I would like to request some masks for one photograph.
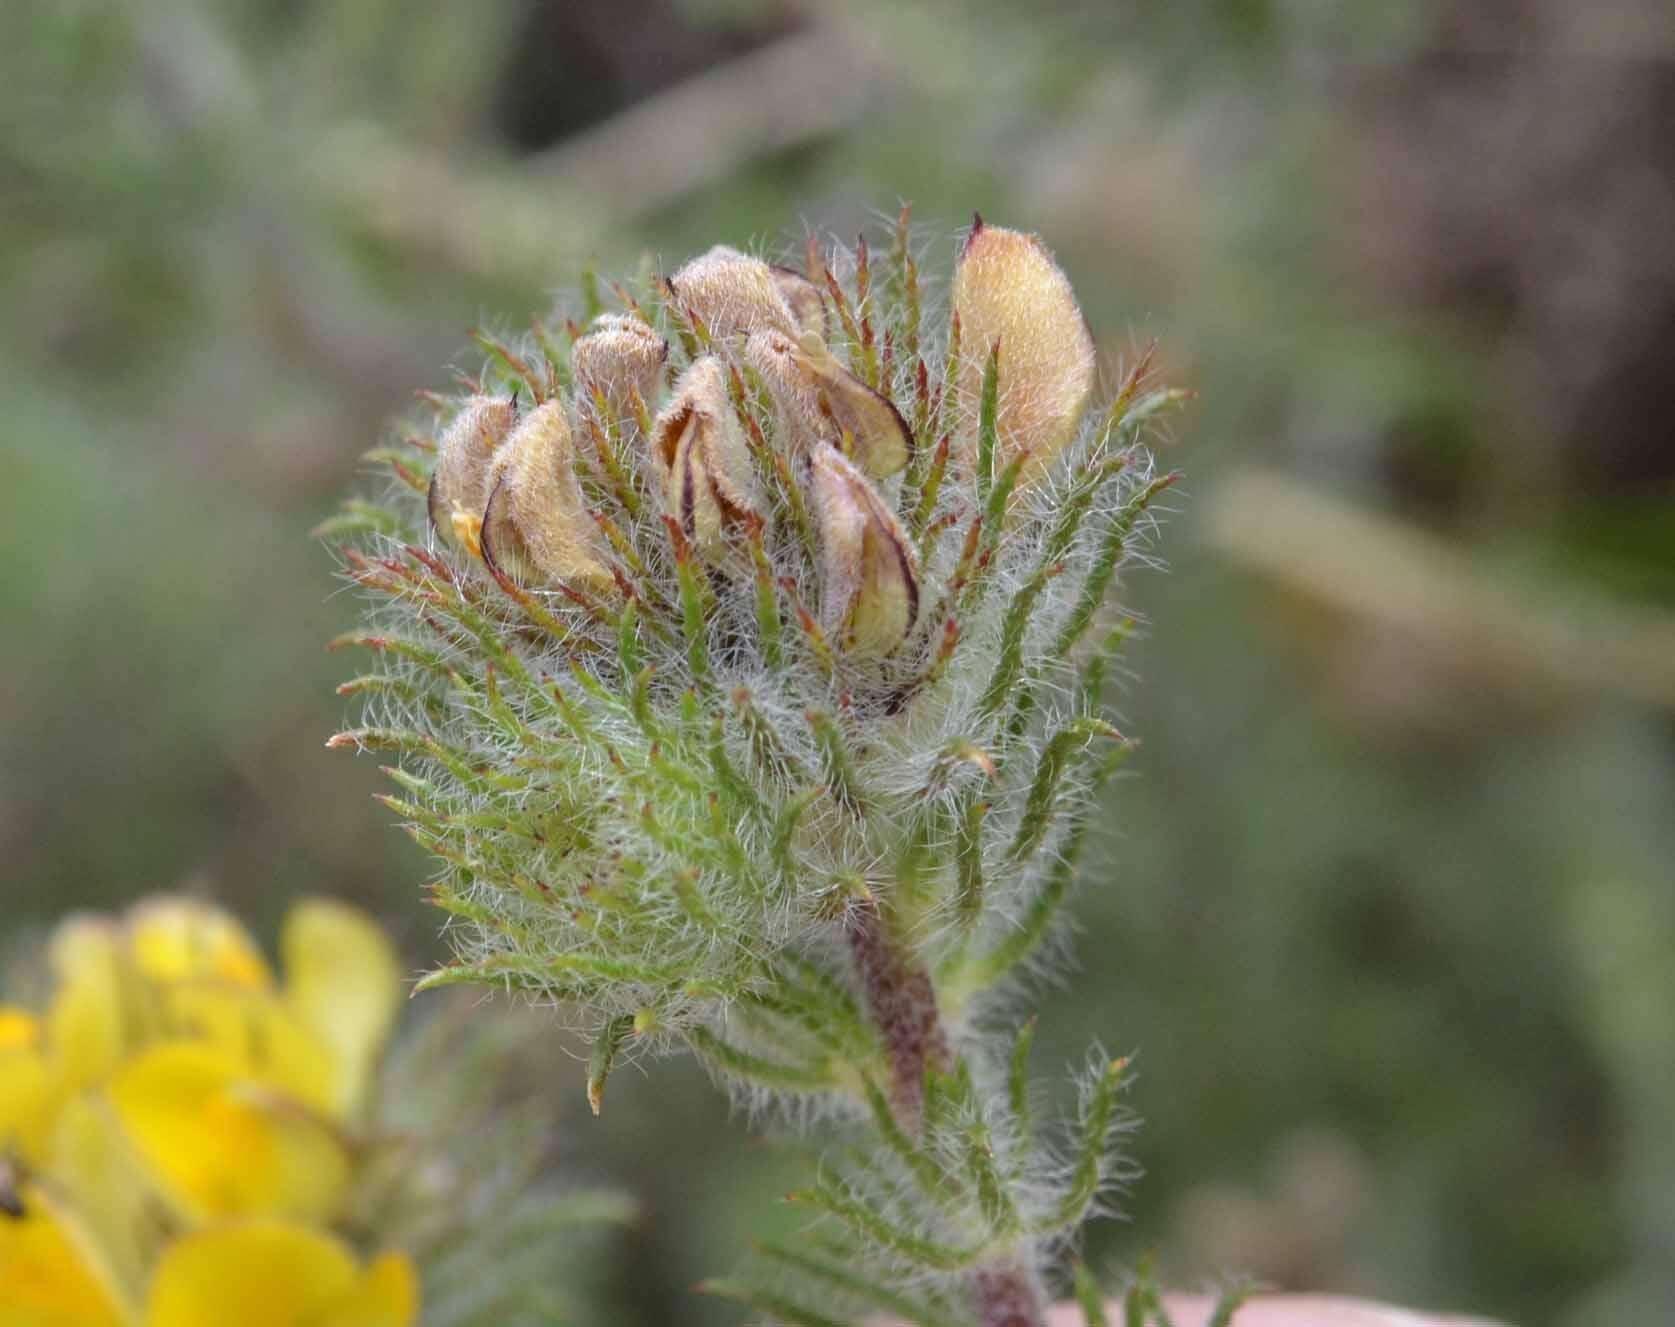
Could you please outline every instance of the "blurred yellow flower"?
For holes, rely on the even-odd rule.
[[[269,989],[273,983],[271,971],[250,936],[234,918],[214,908],[189,899],[167,897],[141,902],[129,915],[126,927],[128,942],[136,966],[143,977],[163,982],[210,981],[253,989]]]
[[[320,1116],[242,1073],[237,1060],[217,1046],[187,1042],[155,1044],[126,1064],[109,1086],[109,1099],[128,1137],[168,1191],[196,1221],[270,1213],[322,1221],[331,1219],[350,1177],[350,1159],[344,1142]]]
[[[345,904],[308,899],[293,907],[284,928],[285,985],[278,989],[269,966],[238,920],[212,906],[194,900],[167,898],[141,902],[121,924],[100,918],[74,918],[60,927],[51,944],[51,966],[58,983],[46,1019],[45,1041],[62,1083],[72,1091],[108,1081],[125,1059],[161,1040],[212,1044],[233,1062],[241,1076],[334,1118],[346,1118],[362,1105],[369,1076],[400,1004],[400,968],[388,940],[373,921]],[[27,1034],[0,1027],[0,1051]]]
[[[47,955],[54,986],[44,1014],[0,1005],[0,1161],[25,1177],[13,1202],[22,1214],[0,1213],[0,1323],[5,1327],[178,1327],[225,1322],[232,1305],[243,1327],[407,1327],[417,1311],[416,1276],[406,1257],[387,1253],[364,1269],[328,1228],[340,1216],[358,1164],[354,1130],[400,1002],[399,962],[379,926],[352,908],[322,899],[300,902],[284,924],[282,985],[241,923],[218,908],[185,898],[142,901],[122,919],[73,917],[58,928]]]
[[[0,1054],[11,1050],[32,1048],[39,1042],[39,1028],[37,1020],[28,1011],[0,1003]]]
[[[133,981],[125,981],[122,935],[116,926],[101,919],[75,918],[60,927],[53,940],[49,956],[58,985],[47,1014],[47,1040],[64,1087],[73,1092],[106,1078],[121,1060],[131,1036],[138,1035],[143,1018]]]
[[[275,1222],[256,1222],[210,1228],[177,1240],[165,1250],[151,1279],[143,1313],[125,1305],[98,1270],[83,1237],[49,1202],[34,1186],[23,1194],[24,1215],[0,1219],[0,1322],[13,1327],[224,1327],[235,1310],[240,1327],[411,1327],[418,1310],[417,1275],[410,1260],[400,1253],[384,1253],[362,1268],[344,1242],[306,1226]]]
[[[346,1117],[364,1104],[373,1067],[394,1023],[401,1001],[401,975],[395,954],[383,932],[360,912],[329,899],[308,899],[291,908],[280,938],[286,976],[284,997],[291,1011],[334,1056],[335,1079],[327,1094],[328,1105]]]
[[[317,1031],[301,1022],[278,994],[245,990],[198,982],[186,982],[163,989],[158,998],[159,1044],[186,1044],[213,1050],[237,1079],[261,1086],[313,1111],[335,1117],[343,1072],[333,1048]]]
[[[415,1320],[418,1299],[415,1273],[409,1260],[398,1254],[384,1254],[362,1269],[342,1241],[300,1226],[263,1222],[207,1230],[175,1242],[158,1267],[148,1299],[144,1327],[225,1327],[234,1308],[239,1327],[406,1327]]]
[[[62,1094],[58,1078],[40,1047],[40,1029],[37,1021],[28,1012],[8,1006],[0,1006],[0,1157],[10,1148],[27,1161],[38,1163],[43,1156]]]

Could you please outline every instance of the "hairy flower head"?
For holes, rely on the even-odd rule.
[[[381,666],[342,689],[364,700],[364,718],[331,745],[394,752],[392,807],[439,863],[433,898],[455,916],[459,959],[430,981],[490,981],[562,1001],[596,1033],[595,1087],[623,1048],[684,1040],[724,1067],[754,1053],[746,1013],[777,1020],[781,1046],[796,1015],[756,1007],[800,988],[838,1001],[854,979],[842,956],[856,911],[887,898],[892,921],[928,938],[950,1001],[986,986],[1030,951],[1016,927],[1077,852],[1089,794],[1128,747],[1099,716],[1101,680],[1121,624],[1108,602],[1163,486],[1139,440],[1146,419],[1175,398],[1130,373],[1107,408],[1085,414],[1096,377],[1093,344],[1067,281],[1036,237],[978,223],[959,252],[947,321],[936,319],[904,216],[887,266],[858,246],[811,252],[805,273],[720,245],[604,312],[589,308],[518,344],[494,343],[473,387],[383,456],[397,479],[384,503],[356,502],[324,529],[340,538],[347,573],[368,595],[367,627],[341,639],[374,650]]]

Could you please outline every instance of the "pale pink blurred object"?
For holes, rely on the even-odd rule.
[[[1281,1294],[1254,1296],[1233,1315],[1232,1327],[1505,1327],[1487,1319],[1449,1315],[1433,1315],[1366,1301],[1327,1295]],[[1166,1296],[1165,1304],[1176,1327],[1205,1327],[1215,1302],[1211,1296]],[[1057,1306],[1049,1316],[1050,1327],[1082,1327],[1083,1321],[1079,1308],[1069,1304]],[[1122,1306],[1114,1301],[1108,1310],[1112,1323],[1122,1322]]]

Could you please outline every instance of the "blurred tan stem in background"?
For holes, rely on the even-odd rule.
[[[556,257],[568,251],[580,259],[607,234],[763,157],[833,134],[858,120],[884,85],[878,52],[861,47],[859,32],[818,23],[685,81],[503,171],[453,161],[391,138],[368,123],[346,127],[325,139],[309,166],[325,195],[348,205],[385,238],[442,259],[462,271],[481,274],[553,273]]]
[[[1372,513],[1271,470],[1252,468],[1233,473],[1213,490],[1205,504],[1207,541],[1243,568],[1277,583],[1283,590],[1378,633],[1393,632],[1422,647],[1433,665],[1497,688],[1509,687],[1534,699],[1546,692],[1602,692],[1675,711],[1675,622],[1652,611],[1615,603],[1596,593],[1545,587],[1541,594],[1511,583],[1454,545],[1415,526]]]

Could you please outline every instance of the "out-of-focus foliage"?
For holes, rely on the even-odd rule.
[[[1231,1271],[1492,1312],[1532,1325],[1659,1320],[1675,1312],[1670,989],[1675,529],[1667,348],[1675,317],[1675,188],[1669,132],[1675,34],[1656,0],[1411,5],[1212,0],[1180,5],[652,2],[606,6],[59,2],[10,6],[0,24],[0,444],[7,480],[0,503],[0,832],[8,938],[61,911],[207,872],[265,929],[303,889],[328,889],[381,910],[417,956],[436,923],[416,904],[424,865],[365,804],[376,775],[319,749],[343,715],[318,645],[355,618],[307,538],[387,419],[485,311],[544,312],[547,288],[591,257],[606,271],[724,237],[798,246],[804,218],[843,232],[909,198],[922,225],[983,215],[1049,235],[1109,358],[1155,335],[1170,377],[1202,393],[1165,463],[1188,471],[1167,575],[1130,591],[1154,625],[1130,659],[1145,678],[1126,716],[1146,743],[1108,799],[1123,864],[1079,900],[1081,972],[1042,1019],[1037,1061],[1066,1060],[1093,1035],[1140,1053],[1133,1223],[1095,1236],[1095,1265],[1158,1246],[1171,1281]],[[588,1144],[640,1188],[650,1212],[620,1273],[614,1321],[737,1320],[687,1297],[694,1278],[729,1264],[785,1169],[709,1103],[695,1077],[639,1092],[625,1075]],[[579,1065],[549,1089],[580,1100]]]

